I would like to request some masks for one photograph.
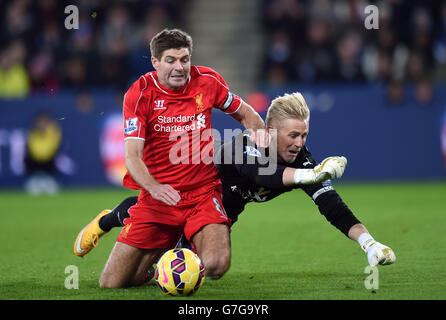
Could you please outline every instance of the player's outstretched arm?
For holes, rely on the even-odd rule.
[[[378,264],[385,265],[395,263],[396,257],[392,249],[376,241],[370,234],[363,224],[355,217],[353,213],[343,201],[337,192],[336,192],[329,181],[325,185],[321,184],[308,184],[301,187],[313,200],[322,215],[335,227],[352,240],[356,241],[366,253],[370,265],[375,266]]]
[[[296,184],[313,184],[322,182],[329,179],[341,178],[344,172],[348,160],[344,157],[333,156],[335,157],[329,157],[325,159],[318,165],[311,169],[296,169],[289,167],[286,168],[283,175],[283,181],[284,185],[288,186]]]
[[[376,241],[369,233],[365,227],[361,224],[356,224],[349,229],[348,235],[351,239],[358,242],[363,250],[366,252],[369,264],[372,266],[381,265],[388,265],[393,264],[396,260],[395,254],[391,248]]]
[[[243,101],[242,101],[240,106],[236,113],[231,114],[232,117],[239,122],[247,129],[254,130],[254,131],[260,129],[265,129],[265,125],[263,120],[257,112],[248,104]]]

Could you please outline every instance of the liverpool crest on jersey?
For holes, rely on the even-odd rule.
[[[204,111],[203,98],[203,93],[200,93],[195,96],[196,106],[196,111],[198,112],[200,112]]]

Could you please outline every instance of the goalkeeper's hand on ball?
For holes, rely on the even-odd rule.
[[[376,241],[369,235],[365,239],[361,241],[361,247],[367,254],[368,261],[371,266],[375,266],[379,264],[382,265],[388,265],[393,264],[396,260],[395,254],[391,248]]]
[[[329,179],[341,178],[344,172],[348,160],[344,157],[333,156],[325,159],[318,165],[311,169],[296,169],[294,176],[295,184],[310,184],[319,183]]]

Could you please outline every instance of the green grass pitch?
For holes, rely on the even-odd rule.
[[[335,187],[344,200],[377,240],[392,247],[397,255],[396,264],[379,268],[379,290],[365,289],[367,259],[359,245],[347,238],[325,220],[311,200],[301,191],[293,191],[266,203],[249,205],[232,229],[232,264],[227,274],[218,281],[206,280],[200,291],[194,296],[185,299],[195,300],[284,299],[288,300],[309,299],[381,299],[417,299],[446,300],[446,253],[444,249],[446,224],[446,183],[388,183],[384,184],[339,184]],[[152,281],[144,287],[125,289],[99,289],[98,279],[120,229],[115,229],[101,239],[100,244],[83,259],[73,255],[72,248],[76,235],[101,209],[113,207],[132,192],[120,189],[105,190],[67,190],[56,196],[30,196],[20,192],[0,192],[1,227],[0,299],[54,300],[65,299],[178,299],[164,296]],[[79,289],[65,289],[65,278],[71,274],[65,272],[66,266],[75,265],[79,271]]]

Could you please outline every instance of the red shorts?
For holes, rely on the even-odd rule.
[[[222,196],[220,182],[203,187],[185,192],[180,192],[181,199],[176,206],[170,206],[152,198],[148,192],[142,191],[136,204],[129,209],[129,218],[125,219],[125,225],[116,241],[127,244],[133,247],[147,249],[159,249],[174,248],[183,232],[189,241],[193,235],[206,225],[216,223],[230,225],[230,221],[225,212],[222,203],[221,196]]]

